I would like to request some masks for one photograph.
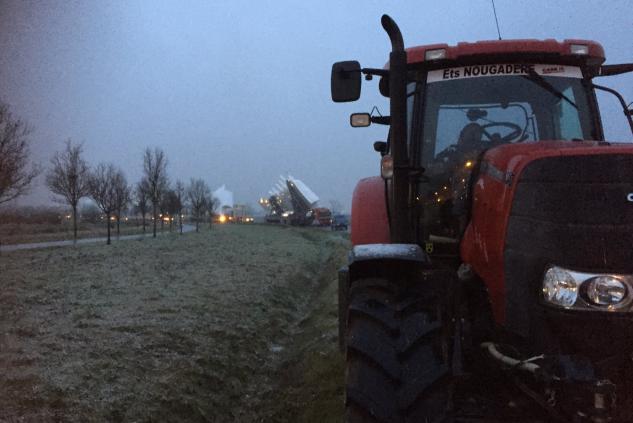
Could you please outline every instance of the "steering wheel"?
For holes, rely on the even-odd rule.
[[[520,141],[519,139],[523,133],[523,129],[518,125],[512,122],[492,122],[487,124],[481,125],[482,133],[490,142],[495,143],[507,143],[513,141],[513,140]],[[511,132],[504,136],[500,136],[499,133],[495,133],[491,134],[487,129],[491,128],[496,127],[508,128],[512,130]]]

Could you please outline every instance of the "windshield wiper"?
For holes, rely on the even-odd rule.
[[[533,70],[530,70],[528,75],[521,75],[525,78],[543,88],[558,98],[567,102],[571,105],[578,110],[578,107],[575,103],[559,90],[552,85],[544,78]]]

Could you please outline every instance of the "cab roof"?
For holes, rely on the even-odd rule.
[[[598,66],[604,62],[605,56],[603,47],[597,42],[588,40],[568,39],[561,42],[551,39],[540,40],[532,39],[519,39],[515,40],[498,40],[471,42],[460,42],[454,46],[446,44],[436,44],[413,47],[406,49],[408,64],[431,68],[474,63],[506,61],[510,62],[527,61],[542,61],[551,63],[572,64],[583,66]],[[444,58],[430,59],[431,51],[437,51],[445,49]],[[578,46],[586,46],[586,53],[580,54],[571,51],[577,51]]]

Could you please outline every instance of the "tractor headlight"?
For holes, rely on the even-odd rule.
[[[627,294],[627,289],[625,284],[617,278],[612,276],[599,276],[590,279],[585,282],[586,285],[585,292],[587,299],[596,305],[605,306],[615,305],[621,303],[625,298]]]
[[[548,269],[545,274],[543,282],[543,294],[545,299],[549,302],[559,306],[570,307],[576,303],[578,296],[578,284],[570,273],[564,269],[555,266]]]
[[[591,310],[618,311],[633,311],[632,305],[633,301],[633,275],[603,274],[587,273],[566,269],[556,266],[550,266],[545,273],[543,280],[543,297],[546,302],[560,307]]]

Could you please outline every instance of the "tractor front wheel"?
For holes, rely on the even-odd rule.
[[[444,296],[435,292],[423,283],[396,283],[383,278],[369,278],[353,281],[349,290],[346,342],[346,421],[350,423],[371,422],[397,423],[414,422],[449,422],[451,405],[451,388],[448,331],[445,325],[447,318]]]

